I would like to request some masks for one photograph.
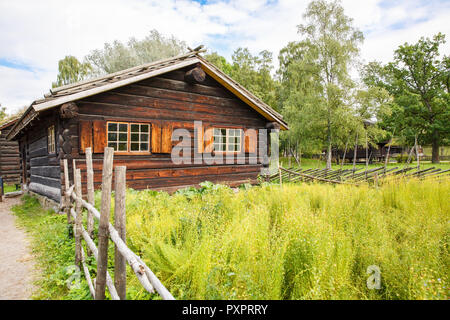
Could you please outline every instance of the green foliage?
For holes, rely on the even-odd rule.
[[[56,215],[53,210],[45,211],[39,204],[37,198],[26,195],[22,199],[22,204],[12,208],[12,210],[17,217],[18,224],[26,228],[27,232],[31,235],[32,252],[37,262],[37,266],[40,276],[36,282],[37,291],[33,295],[33,299],[45,300],[68,299],[72,300],[89,299],[89,290],[83,276],[81,276],[80,288],[73,287],[70,291],[67,285],[67,281],[72,274],[70,266],[74,265],[75,247],[74,239],[68,236],[67,227],[67,220],[65,216],[61,215]]]
[[[84,58],[94,67],[94,73],[99,75],[112,73],[139,65],[175,56],[181,54],[186,50],[186,43],[173,37],[165,37],[156,30],[151,30],[149,34],[142,40],[132,38],[125,44],[117,40],[110,43],[105,43],[103,49],[94,50]]]
[[[225,58],[214,52],[205,55],[205,58],[216,66],[267,104],[276,110],[278,109],[278,102],[277,98],[278,86],[278,82],[272,77],[271,72],[273,68],[272,63],[272,53],[266,50],[261,51],[257,56],[252,55],[247,48],[237,48],[232,55],[232,62],[228,63]]]
[[[363,79],[367,85],[385,89],[394,97],[391,113],[382,116],[384,126],[391,129],[396,129],[396,133],[401,136],[408,145],[414,145],[415,136],[418,135],[419,144],[433,144],[433,162],[439,162],[438,152],[439,146],[443,144],[449,144],[450,132],[448,124],[450,120],[450,94],[449,87],[450,71],[449,57],[439,54],[439,48],[445,41],[445,36],[439,33],[431,39],[421,37],[417,43],[401,45],[394,53],[394,61],[384,66],[379,63],[373,62],[365,67]]]
[[[290,43],[279,52],[280,68],[282,111],[293,130],[283,137],[285,141],[300,142],[300,147],[307,152],[322,150],[326,146],[329,155],[327,165],[331,167],[331,145],[341,146],[346,143],[350,135],[363,130],[362,121],[355,113],[352,92],[356,85],[351,79],[349,71],[353,61],[358,57],[359,51],[358,45],[363,41],[363,34],[352,26],[352,19],[346,16],[339,1],[330,2],[320,0],[310,2],[304,15],[307,23],[298,27],[298,31],[304,40]]]
[[[166,193],[127,192],[127,226],[128,244],[133,251],[138,252],[177,299],[444,299],[448,298],[449,238],[450,230],[446,221],[450,209],[447,197],[450,187],[450,180],[440,182],[408,180],[401,183],[388,183],[376,189],[365,186],[294,185],[284,184],[282,189],[277,185],[265,184],[261,187],[243,188],[236,193],[226,186],[215,187],[210,183],[205,183],[199,191],[181,191],[171,196]],[[369,290],[366,285],[368,266],[374,264],[381,268],[382,290]]]
[[[58,70],[57,81],[52,83],[53,88],[62,86],[81,81],[87,78],[92,72],[92,66],[87,62],[81,63],[76,57],[72,56],[67,56],[58,62]]]

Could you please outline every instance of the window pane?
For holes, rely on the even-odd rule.
[[[135,142],[139,142],[139,134],[137,133],[132,133],[131,136],[131,141]]]
[[[119,143],[119,149],[117,150],[122,151],[127,151],[127,143]]]
[[[119,140],[122,141],[126,142],[127,140],[127,134],[125,133],[120,133],[119,136]]]
[[[119,131],[122,132],[127,132],[128,130],[128,125],[126,124],[121,123],[120,125],[119,123]]]
[[[131,127],[131,132],[139,132],[139,125],[137,124],[132,124]]]
[[[115,133],[109,133],[108,136],[108,141],[117,141],[117,134]]]
[[[148,134],[141,134],[141,142],[147,142],[148,140]]]
[[[150,132],[149,131],[149,125],[145,124],[146,125],[141,125],[141,132],[146,133]]]
[[[139,151],[148,151],[148,143],[141,143],[141,150]]]
[[[110,143],[112,142],[108,143],[108,147],[113,148],[116,152],[117,150],[117,144],[115,143]]]
[[[111,131],[117,131],[117,123],[108,123],[108,130]]]
[[[131,151],[139,151],[139,144],[137,143],[131,143]]]

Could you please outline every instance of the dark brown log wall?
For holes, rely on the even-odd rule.
[[[22,152],[21,158],[22,170],[25,165],[25,169],[22,174],[25,176],[25,181],[31,191],[38,193],[56,201],[60,201],[61,183],[61,173],[58,152],[60,145],[58,141],[59,120],[57,112],[47,112],[47,114],[43,114],[31,124],[20,139],[20,149]],[[55,125],[56,145],[57,153],[49,154],[47,144],[47,130],[50,125]]]
[[[104,121],[149,122],[156,128],[160,126],[163,133],[168,124],[171,129],[186,128],[194,138],[194,121],[203,121],[205,126],[220,126],[257,129],[265,128],[267,120],[208,76],[203,84],[189,84],[184,81],[184,75],[187,70],[183,69],[80,100],[76,102],[79,109],[79,117],[68,120],[62,120],[62,127],[69,130],[72,147],[70,154],[62,155],[68,159],[70,168],[73,158],[82,170],[83,188],[85,188],[85,157],[80,147],[80,135],[85,130],[81,124],[87,121]],[[249,181],[254,183],[261,168],[261,160],[256,164],[249,164],[248,153],[245,164],[232,164],[210,165],[203,163],[182,164],[178,165],[172,163],[170,153],[154,153],[146,155],[115,155],[114,165],[127,165],[127,181],[128,187],[139,189],[147,188],[172,191],[182,186],[195,185],[203,181],[224,182],[235,185]],[[95,187],[100,187],[103,153],[93,153]],[[161,145],[162,152],[168,147]],[[193,145],[190,155],[194,155]],[[72,171],[69,176],[72,182]],[[96,142],[93,138],[94,148]],[[64,183],[62,175],[61,183]],[[85,147],[86,143],[81,143]]]
[[[20,184],[20,159],[18,141],[7,141],[5,137],[11,128],[9,127],[0,131],[0,175],[3,179],[5,184]]]

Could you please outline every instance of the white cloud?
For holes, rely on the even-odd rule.
[[[193,1],[183,0],[150,1],[128,0],[100,0],[96,1],[82,0],[65,1],[49,0],[12,1],[0,0],[0,102],[12,111],[41,96],[56,78],[58,60],[69,54],[82,58],[92,50],[103,47],[103,43],[115,40],[126,41],[131,37],[142,38],[153,28],[167,35],[173,35],[193,46],[204,44],[229,58],[236,47],[247,47],[255,54],[265,49],[273,52],[275,58],[282,47],[290,41],[298,40],[297,25],[301,23],[308,0],[284,0],[274,1],[252,0],[243,1],[233,0],[223,1],[219,0],[203,5]],[[392,57],[393,50],[406,41],[415,42],[422,36],[431,36],[440,31],[450,36],[448,20],[450,16],[450,5],[444,2],[432,1],[425,3],[418,0],[383,2],[379,0],[342,0],[346,14],[354,19],[354,24],[364,32],[366,38],[361,51],[362,58],[367,61],[376,59],[387,63]],[[24,70],[1,66],[3,60],[23,66]],[[449,53],[449,43],[443,48]]]

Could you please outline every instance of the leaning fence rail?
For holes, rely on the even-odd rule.
[[[65,211],[68,219],[68,223],[73,224],[76,248],[75,253],[75,263],[83,270],[91,295],[97,300],[105,300],[105,290],[107,286],[113,300],[123,300],[126,296],[126,263],[128,263],[141,284],[147,292],[152,293],[156,292],[165,300],[174,300],[174,298],[147,265],[126,245],[125,214],[126,167],[116,166],[115,171],[115,209],[114,216],[116,229],[109,221],[113,167],[113,148],[105,148],[102,179],[102,201],[100,213],[94,206],[94,187],[92,163],[92,148],[86,148],[87,178],[87,201],[83,199],[81,183],[81,170],[76,168],[74,163],[74,184],[70,187],[68,165],[66,158],[64,162],[65,191],[63,202]],[[115,267],[114,282],[107,269],[108,261],[108,246],[109,238],[115,245]],[[97,261],[97,278],[92,281],[86,261],[86,255],[94,257]],[[98,238],[98,248],[93,239],[93,217],[99,221]],[[83,210],[87,210],[87,231],[83,225]],[[85,241],[88,253],[84,252],[81,239]]]

